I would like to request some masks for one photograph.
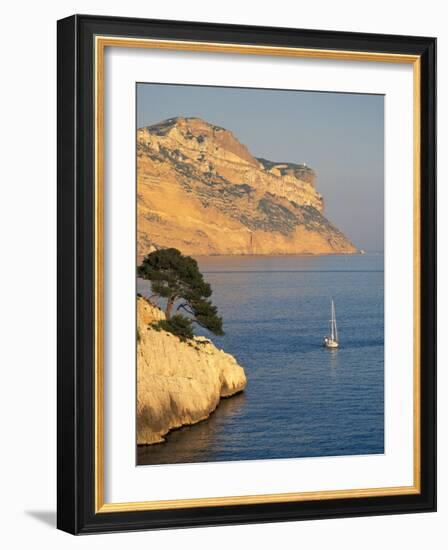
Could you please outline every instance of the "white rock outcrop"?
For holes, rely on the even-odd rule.
[[[155,330],[150,324],[166,317],[163,312],[140,296],[137,301],[137,319],[138,333],[137,352],[137,444],[151,444],[164,441],[164,435],[174,428],[196,423],[207,418],[217,407],[221,398],[231,396],[242,391],[247,383],[245,373],[233,356],[215,347],[209,340],[199,337],[190,342],[183,342],[168,332]]]

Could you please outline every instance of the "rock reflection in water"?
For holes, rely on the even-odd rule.
[[[220,438],[220,434],[223,435],[222,426],[231,419],[237,421],[242,412],[246,398],[245,393],[240,393],[230,398],[222,399],[219,405],[209,418],[197,424],[180,428],[167,434],[165,443],[137,447],[137,465],[162,464],[189,463],[217,460],[214,455],[217,451],[221,459],[224,453],[231,455],[238,451],[239,443],[239,438],[235,437],[230,441],[224,437]]]

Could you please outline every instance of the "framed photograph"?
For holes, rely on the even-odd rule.
[[[435,392],[436,317],[435,176],[435,38],[429,38],[75,15],[58,22],[58,528],[74,534],[434,511],[436,507]]]

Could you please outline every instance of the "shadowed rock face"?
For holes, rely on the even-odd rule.
[[[247,148],[229,131],[198,118],[183,118],[177,117],[137,130],[138,214],[138,260],[153,247],[176,247],[186,254],[305,254],[352,253],[358,252],[351,242],[323,216],[324,205],[322,196],[315,190],[315,172],[304,164],[278,163],[253,157]]]
[[[242,391],[246,385],[246,377],[243,368],[238,364],[233,356],[215,347],[209,340],[199,337],[190,342],[181,342],[176,336],[164,331],[158,331],[151,327],[153,323],[166,317],[164,313],[140,296],[137,300],[137,324],[138,328],[137,351],[137,444],[150,444],[164,441],[164,436],[172,429],[196,423],[207,418],[217,407],[222,397],[229,397]]]

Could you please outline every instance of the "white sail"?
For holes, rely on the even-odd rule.
[[[332,299],[332,323],[331,336],[333,340],[338,341],[338,336],[337,327],[335,309],[334,302]]]
[[[333,301],[332,299],[331,306],[331,310],[330,329],[330,336],[331,340],[334,340],[334,318],[333,314],[334,306]]]
[[[334,349],[339,347],[337,326],[335,308],[333,298],[331,301],[331,309],[330,332],[330,336],[324,339],[324,345],[328,348]]]

